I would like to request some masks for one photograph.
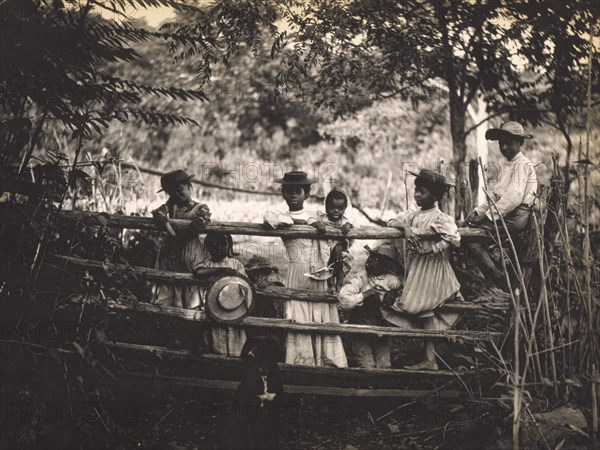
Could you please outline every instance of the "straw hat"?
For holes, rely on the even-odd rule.
[[[254,305],[252,289],[249,283],[245,278],[235,275],[221,277],[209,288],[206,297],[206,308],[209,314],[214,320],[224,323],[236,323],[240,321],[252,311]]]
[[[512,137],[517,137],[525,139],[529,139],[533,137],[531,134],[526,134],[524,128],[520,123],[513,121],[507,121],[501,124],[500,128],[493,128],[486,131],[485,138],[488,140],[496,141],[503,137],[507,136]]]

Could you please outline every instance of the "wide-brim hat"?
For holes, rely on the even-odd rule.
[[[531,134],[526,134],[524,128],[520,123],[513,121],[507,121],[501,124],[500,128],[493,128],[486,131],[485,136],[487,140],[497,141],[502,137],[517,137],[525,139],[529,139],[533,137]]]
[[[207,311],[212,318],[216,321],[229,324],[239,322],[251,312],[254,306],[252,289],[248,281],[240,276],[233,275],[220,278],[208,289],[205,306]]]
[[[244,268],[247,273],[250,272],[259,270],[264,269],[270,269],[276,273],[280,272],[278,268],[271,264],[267,258],[255,255],[247,262]]]
[[[421,169],[418,173],[413,171],[408,171],[410,174],[422,179],[426,184],[435,185],[446,188],[453,187],[455,184],[443,175],[436,171],[428,169]]]
[[[308,178],[307,173],[303,171],[289,171],[291,172],[286,172],[282,178],[278,178],[273,181],[283,185],[308,185],[313,184],[317,182],[314,178]]]
[[[165,174],[161,177],[161,188],[158,192],[173,190],[175,188],[180,184],[189,182],[196,176],[188,174],[185,170],[179,169],[172,171]]]
[[[372,249],[367,245],[363,246],[370,254],[373,253],[383,257],[389,264],[393,266],[395,271],[403,271],[403,267],[399,260],[399,253],[396,247],[389,243],[382,243],[382,244]]]

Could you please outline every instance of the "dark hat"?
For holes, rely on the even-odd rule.
[[[206,297],[206,308],[209,314],[214,320],[224,323],[237,323],[250,313],[254,305],[253,299],[252,288],[246,279],[239,276],[232,275],[218,279],[208,290]]]
[[[417,177],[422,179],[426,184],[435,185],[446,188],[454,186],[454,184],[450,181],[443,175],[433,170],[427,169],[421,169],[418,173],[411,171],[407,171],[411,174]]]
[[[386,261],[393,265],[395,271],[403,271],[402,265],[399,261],[399,253],[396,247],[390,243],[385,242],[380,245],[372,249],[367,245],[363,247],[371,254],[376,254],[384,257]]]
[[[500,128],[493,128],[486,131],[485,136],[487,140],[497,141],[504,136],[515,137],[519,137],[525,139],[529,139],[533,137],[531,134],[526,134],[524,128],[520,123],[513,121],[506,121],[501,124]]]
[[[264,269],[268,269],[272,270],[276,273],[278,273],[279,269],[270,263],[268,259],[260,256],[255,255],[247,262],[244,268],[247,272],[251,272],[257,270]]]
[[[187,174],[185,170],[181,169],[176,170],[172,171],[165,174],[161,177],[161,188],[158,192],[173,190],[179,185],[183,183],[188,183],[196,176]]]
[[[291,171],[285,173],[283,178],[279,178],[274,180],[274,182],[284,185],[308,185],[316,183],[316,180],[308,177],[306,172],[302,171]]]

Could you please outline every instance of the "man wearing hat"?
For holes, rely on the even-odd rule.
[[[476,208],[466,217],[466,225],[482,228],[491,232],[495,230],[493,220],[497,221],[502,217],[509,232],[516,233],[524,231],[528,224],[531,210],[535,200],[538,184],[534,166],[528,158],[524,156],[521,150],[525,140],[531,138],[531,134],[526,134],[522,125],[514,121],[506,121],[498,128],[489,129],[486,133],[486,139],[498,141],[500,151],[506,160],[501,169],[500,178],[489,193],[495,205],[488,199]],[[485,249],[480,245],[473,245],[472,248],[481,270],[486,277],[491,279],[500,287],[505,287],[505,280],[504,275],[496,266]],[[502,223],[498,223],[499,229],[503,230]]]

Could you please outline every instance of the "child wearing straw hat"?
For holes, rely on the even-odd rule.
[[[470,212],[465,221],[467,225],[481,228],[495,235],[495,229],[494,220],[499,221],[501,217],[509,233],[518,233],[524,231],[528,225],[538,186],[535,168],[531,161],[523,155],[522,150],[525,140],[533,137],[526,133],[522,125],[514,121],[506,121],[498,128],[488,129],[485,136],[487,140],[498,141],[500,152],[506,160],[502,169],[500,178],[489,194],[495,205],[490,201],[485,201]],[[472,253],[486,279],[494,282],[496,286],[504,290],[508,290],[503,272],[499,269],[482,244],[470,244]],[[501,236],[505,235],[502,223],[497,223]]]
[[[286,337],[286,364],[347,367],[347,361],[340,335],[287,332]],[[264,225],[272,229],[297,224],[306,224],[309,217],[314,217],[314,213],[304,210],[304,202],[309,197],[311,185],[316,181],[308,178],[304,171],[291,171],[284,174],[284,178],[276,179],[276,183],[281,184],[282,195],[288,206],[286,210],[278,210],[267,211],[264,216]],[[286,287],[319,291],[327,291],[327,281],[314,279],[304,275],[326,265],[316,240],[304,238],[283,238],[289,261],[286,283]],[[284,318],[298,322],[339,323],[338,307],[334,304],[292,300],[284,302]]]
[[[156,268],[161,270],[179,272],[192,272],[199,267],[206,258],[206,254],[199,233],[210,221],[211,214],[207,205],[196,202],[191,197],[192,188],[191,181],[195,176],[188,174],[183,170],[178,169],[165,174],[161,178],[161,188],[158,192],[166,192],[169,197],[167,202],[152,212],[153,217],[160,227],[168,233],[162,241],[157,258]],[[155,284],[155,302],[160,305],[177,307],[189,309],[201,307],[201,297],[197,286],[178,286],[170,284]],[[175,232],[169,223],[169,219],[185,219],[193,221],[187,229]]]
[[[396,299],[389,311],[384,315],[385,319],[399,327],[412,328],[418,323],[428,330],[445,330],[451,328],[457,321],[459,317],[456,313],[441,312],[437,309],[450,299],[462,299],[459,289],[460,285],[450,264],[448,250],[452,246],[457,248],[460,244],[460,235],[452,217],[442,212],[436,204],[452,184],[442,175],[432,170],[422,169],[419,173],[408,172],[416,176],[414,198],[419,210],[403,212],[388,222],[388,226],[404,230],[408,251],[406,266],[406,279],[402,295]],[[416,370],[438,370],[433,340],[427,339],[425,343],[425,361],[405,368]],[[435,240],[421,240],[420,235],[433,232],[438,236]]]

